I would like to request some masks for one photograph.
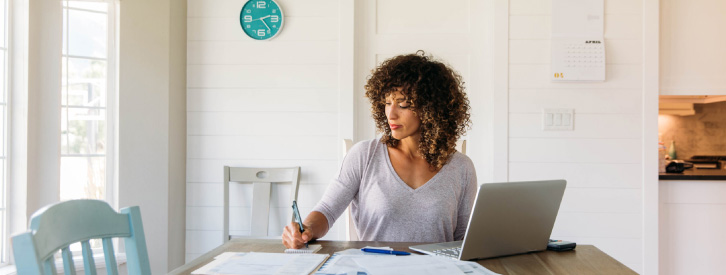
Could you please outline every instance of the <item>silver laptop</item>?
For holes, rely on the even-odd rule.
[[[464,239],[459,241],[412,246],[408,248],[426,254],[445,256],[461,260],[467,260],[487,258],[545,250],[549,241],[566,185],[566,180],[549,180],[545,181],[511,182],[482,184],[479,188]]]

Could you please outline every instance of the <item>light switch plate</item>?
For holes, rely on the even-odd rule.
[[[551,131],[574,130],[574,109],[552,108],[544,108],[543,111],[543,117],[542,121],[543,125],[543,130],[547,131]]]

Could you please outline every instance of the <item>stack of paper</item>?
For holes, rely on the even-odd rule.
[[[438,256],[422,255],[399,256],[367,253],[363,252],[358,249],[348,249],[334,254],[315,274],[320,275],[359,275],[363,274],[372,275],[401,274],[455,274],[478,275],[494,275],[498,274],[487,269],[475,262],[461,261]]]
[[[217,274],[226,274],[230,275],[243,274],[248,275],[252,274],[256,275],[277,274],[291,274],[307,275],[314,271],[328,256],[327,254],[295,254],[273,253],[261,253],[252,252],[248,253],[224,253],[216,257],[215,260],[199,269],[195,270],[192,274],[212,275]]]

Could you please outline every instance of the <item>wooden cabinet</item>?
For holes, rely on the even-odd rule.
[[[720,0],[661,0],[660,21],[660,95],[726,95],[726,1]]]

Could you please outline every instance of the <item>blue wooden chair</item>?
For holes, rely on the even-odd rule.
[[[106,202],[95,200],[72,200],[58,203],[42,208],[34,213],[30,221],[30,231],[13,236],[12,241],[16,267],[19,275],[57,275],[54,259],[54,254],[60,249],[65,274],[76,274],[70,244],[81,242],[85,274],[97,274],[89,239],[102,239],[106,268],[109,274],[118,274],[117,266],[112,242],[112,238],[117,237],[124,238],[128,270],[129,274],[151,274],[140,210],[138,206],[121,209],[120,213],[115,212]]]

